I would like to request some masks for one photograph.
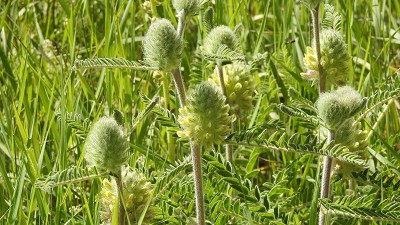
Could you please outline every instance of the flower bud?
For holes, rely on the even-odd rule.
[[[225,65],[223,68],[224,80],[228,101],[227,101],[231,109],[231,112],[237,116],[243,118],[246,114],[246,112],[250,111],[253,107],[253,96],[256,86],[256,84],[249,69],[244,63],[235,63],[233,64]],[[218,75],[215,70],[210,80],[217,85],[220,86]]]
[[[123,204],[125,208],[126,212],[131,224],[137,224],[143,212],[146,208],[147,203],[152,194],[152,190],[151,185],[143,174],[133,171],[129,170],[129,167],[125,167],[122,171],[123,200]],[[101,202],[102,210],[100,214],[102,221],[107,224],[111,224],[112,212],[116,201],[118,201],[118,190],[114,179],[111,180],[111,183],[108,179],[104,179],[102,189],[100,193],[101,195]],[[149,224],[153,216],[152,211],[150,206],[146,212],[144,219],[143,218],[142,224]]]
[[[200,8],[200,4],[199,0],[173,0],[172,2],[173,6],[179,14],[181,14],[185,16],[185,18],[190,18],[198,13]]]
[[[326,29],[321,32],[320,36],[320,40],[321,58],[320,62],[327,79],[327,82],[332,83],[339,84],[344,82],[349,75],[350,71],[350,66],[351,58],[347,50],[347,46],[345,43],[343,38],[339,32],[332,29]],[[318,71],[318,65],[317,56],[314,48],[307,47],[305,56],[304,56],[303,60],[306,67],[309,71]]]
[[[237,51],[239,48],[239,43],[238,39],[235,34],[229,27],[225,26],[221,25],[223,26],[218,26],[212,29],[208,35],[205,38],[203,43],[204,51],[209,54],[216,54],[219,48],[223,47],[221,46],[226,46],[229,50],[233,51]]]
[[[336,131],[335,142],[344,146],[348,146],[349,147],[353,145],[355,141],[357,130],[356,132],[356,128],[353,124],[354,120],[353,118],[346,119],[337,129]]]
[[[165,71],[171,71],[179,66],[181,61],[182,49],[182,42],[177,33],[174,27],[169,20],[165,19],[158,19],[151,24],[147,33],[144,38],[143,42],[144,52],[144,59],[148,62],[153,66],[157,67]]]
[[[113,172],[118,172],[120,169],[122,164],[125,163],[128,158],[128,146],[125,138],[123,134],[123,128],[118,124],[114,118],[110,117],[102,117],[95,123],[92,129],[89,133],[85,143],[86,152],[85,157],[87,161],[97,167],[109,170]]]
[[[322,93],[316,103],[317,112],[320,117],[326,124],[328,129],[333,130],[337,129],[341,126],[343,122],[355,115],[365,104],[364,100],[359,93],[358,93],[352,88],[348,86],[344,86],[339,88],[335,91],[328,93]]]
[[[209,82],[203,82],[193,88],[188,94],[186,106],[180,110],[180,114],[178,120],[183,130],[178,132],[179,137],[187,137],[193,140],[194,144],[202,145],[209,147],[214,144],[219,144],[228,136],[231,131],[231,123],[233,118],[228,114],[229,110],[229,105],[225,103],[225,98],[217,87],[213,84]]]

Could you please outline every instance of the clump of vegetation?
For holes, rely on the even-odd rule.
[[[11,1],[0,3],[0,71],[2,75],[0,93],[0,212],[6,224],[217,224],[375,224],[400,224],[399,131],[400,62],[396,51],[400,38],[397,31],[399,8],[395,2],[352,1],[328,4],[321,0],[292,1],[148,0],[139,2],[99,1],[39,2],[33,4]]]

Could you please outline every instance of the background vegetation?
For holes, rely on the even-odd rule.
[[[136,61],[142,59],[142,40],[154,16],[170,19],[175,26],[177,22],[170,0],[166,0],[152,12],[144,9],[142,0],[110,1],[83,0],[61,1],[0,1],[0,110],[0,221],[4,224],[100,224],[98,194],[101,188],[101,178],[95,178],[85,181],[56,186],[54,182],[77,178],[92,174],[86,166],[83,144],[91,123],[104,115],[112,115],[115,109],[123,112],[131,150],[129,164],[145,174],[154,186],[154,224],[191,224],[195,216],[190,154],[187,141],[178,138],[174,131],[179,130],[177,119],[179,103],[170,75],[168,81],[170,98],[166,109],[165,98],[161,98],[146,118],[140,117],[145,108],[162,94],[162,81],[153,77],[153,72],[118,69],[95,69],[70,72],[77,59],[105,57],[119,57]],[[311,45],[312,32],[310,11],[302,4],[293,0],[284,1],[216,0],[205,4],[214,8],[214,25],[227,25],[234,29],[240,40],[243,52],[248,60],[258,58],[252,70],[257,86],[253,109],[243,130],[229,138],[230,143],[243,143],[235,147],[235,162],[231,164],[225,161],[221,145],[203,153],[204,183],[207,221],[212,224],[315,224],[319,202],[330,208],[332,224],[394,224],[400,219],[399,194],[400,160],[400,105],[398,101],[400,82],[399,76],[400,58],[400,4],[398,0],[325,1],[333,6],[342,18],[342,31],[352,58],[352,70],[348,83],[370,100],[362,115],[360,129],[368,131],[368,147],[361,154],[369,169],[354,176],[357,186],[353,192],[349,191],[348,181],[338,173],[333,180],[331,201],[317,201],[321,161],[314,143],[306,136],[317,135],[314,124],[308,121],[287,116],[277,109],[278,103],[292,104],[291,88],[314,103],[318,96],[317,83],[303,80],[299,74],[306,71],[302,63],[306,46]],[[200,16],[191,20],[185,30],[185,44],[182,63],[184,80],[189,87],[209,78],[213,70],[197,51],[205,35],[201,11]],[[168,137],[171,132],[176,148],[176,163],[167,161]],[[260,147],[264,142],[271,146],[275,143],[304,152],[290,152]],[[54,172],[70,169],[61,175]],[[53,179],[42,179],[54,173]],[[300,135],[289,140],[294,133]],[[312,154],[305,154],[304,149],[309,150]]]

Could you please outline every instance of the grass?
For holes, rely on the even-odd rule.
[[[179,101],[170,76],[167,84],[153,77],[151,72],[119,69],[98,69],[70,71],[76,59],[107,57],[120,57],[135,61],[143,59],[141,42],[151,22],[151,16],[142,8],[143,1],[80,0],[62,1],[0,1],[0,84],[0,220],[2,224],[100,224],[98,194],[101,188],[101,178],[49,188],[40,188],[35,185],[44,176],[73,167],[86,169],[83,144],[91,123],[104,115],[112,115],[114,109],[123,112],[131,147],[130,165],[146,175],[158,192],[154,193],[155,217],[154,224],[189,224],[195,217],[192,174],[185,160],[190,154],[187,142],[178,138],[174,132],[178,129],[177,122]],[[203,163],[206,216],[210,224],[268,224],[314,224],[318,205],[313,190],[318,187],[321,162],[315,155],[292,152],[265,150],[260,147],[237,145],[234,154],[235,161],[232,165],[224,161],[222,144],[211,151],[204,152]],[[305,71],[303,60],[305,49],[312,41],[311,14],[304,5],[294,0],[282,1],[216,0],[214,4],[205,4],[214,8],[214,25],[227,25],[236,31],[245,55],[249,59],[260,53],[268,52],[268,57],[256,64],[254,78],[258,85],[254,108],[245,129],[256,128],[264,124],[267,128],[260,136],[264,139],[273,139],[278,127],[287,131],[288,136],[297,133],[306,135],[314,133],[304,121],[281,113],[275,106],[282,102],[291,106],[290,88],[297,90],[302,96],[314,103],[318,96],[316,83],[303,80],[298,74]],[[375,94],[399,74],[400,60],[400,3],[396,0],[379,1],[375,0],[353,1],[329,1],[343,18],[342,31],[353,59],[349,84],[370,100],[368,107],[383,99]],[[363,206],[373,208],[378,205],[367,205],[367,200],[373,197],[372,201],[399,200],[400,192],[394,188],[400,176],[400,105],[397,96],[377,107],[361,121],[360,128],[370,133],[368,148],[360,153],[368,163],[370,174],[357,180],[356,197],[366,197]],[[185,45],[182,62],[183,77],[188,87],[208,78],[213,69],[196,51],[205,35],[202,26],[201,16],[191,19],[185,30]],[[331,223],[354,224],[395,224],[375,219],[371,221],[339,216],[331,215]],[[158,17],[170,19],[176,27],[175,12],[169,0],[156,7]],[[346,196],[347,179],[339,179],[332,184],[332,200]],[[134,129],[130,129],[151,100],[161,95],[160,103]],[[170,138],[174,138],[177,162],[167,162]],[[164,108],[162,85],[169,85],[169,110]],[[373,184],[379,177],[370,177],[375,171],[393,178],[390,182],[384,176],[380,185]],[[266,122],[280,118],[280,126],[267,126]],[[338,213],[342,208],[331,205]],[[303,135],[298,142],[306,141]],[[391,210],[399,213],[399,207]]]

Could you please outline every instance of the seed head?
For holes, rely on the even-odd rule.
[[[94,166],[115,172],[120,171],[121,165],[125,163],[128,157],[128,146],[125,138],[123,134],[123,128],[118,124],[114,118],[110,117],[102,117],[95,123],[92,129],[89,133],[85,143],[86,152],[85,157],[88,162]]]
[[[327,78],[327,82],[336,84],[340,84],[344,82],[349,75],[350,71],[350,62],[351,58],[347,50],[347,46],[345,43],[343,38],[339,32],[332,29],[327,29],[322,31],[320,36],[321,60],[320,62],[323,68],[325,74]],[[305,56],[304,56],[303,60],[306,67],[309,71],[318,71],[318,65],[317,56],[314,48],[307,47]],[[307,75],[306,73],[301,75]]]
[[[228,103],[232,112],[238,117],[242,117],[246,116],[246,112],[250,111],[253,107],[253,96],[256,86],[256,84],[250,71],[245,64],[238,62],[239,63],[235,63],[223,66],[224,81],[226,89]],[[220,86],[218,75],[215,70],[210,80],[218,86]]]
[[[173,6],[176,10],[178,13],[178,15],[184,15],[186,19],[187,18],[190,18],[198,13],[200,8],[200,4],[199,0],[173,0],[172,2]]]
[[[144,59],[148,62],[153,66],[158,67],[162,70],[167,71],[171,71],[179,66],[181,61],[182,49],[182,42],[177,33],[174,27],[169,20],[165,19],[158,19],[151,24],[147,33],[144,38],[143,42],[144,52]]]
[[[126,212],[131,224],[137,224],[139,219],[146,208],[147,202],[148,202],[152,192],[151,183],[149,183],[144,175],[135,171],[130,170],[126,167],[122,170],[123,200],[123,204],[125,208]],[[102,221],[107,224],[111,223],[112,214],[116,201],[118,201],[118,190],[114,179],[110,180],[104,178],[101,193],[101,202],[102,210],[100,214]],[[147,210],[144,218],[142,224],[149,224],[153,216],[151,206]]]
[[[239,43],[238,39],[235,34],[229,27],[225,26],[217,26],[211,30],[209,34],[205,37],[203,45],[205,52],[209,54],[216,54],[219,48],[226,46],[229,50],[233,51],[237,51],[239,48]]]
[[[337,130],[345,121],[353,116],[364,107],[365,101],[358,92],[349,86],[343,86],[332,92],[322,93],[316,103],[317,110],[320,117],[325,123],[328,129]]]
[[[194,87],[188,94],[186,106],[180,110],[180,114],[178,120],[183,130],[178,132],[179,137],[187,137],[193,140],[195,144],[202,145],[209,147],[214,144],[219,144],[228,136],[231,131],[231,127],[232,117],[228,115],[229,109],[229,105],[225,103],[225,98],[217,87],[213,84],[206,81]]]

